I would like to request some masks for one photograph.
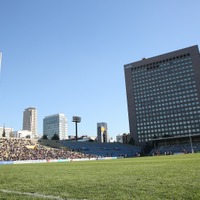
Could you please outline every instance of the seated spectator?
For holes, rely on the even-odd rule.
[[[10,161],[31,160],[39,160],[48,159],[46,160],[53,159],[68,159],[85,158],[89,158],[93,156],[86,154],[78,152],[71,151],[64,149],[52,148],[48,148],[42,145],[37,144],[32,141],[29,139],[25,139],[5,138],[1,138],[0,149],[0,161]]]

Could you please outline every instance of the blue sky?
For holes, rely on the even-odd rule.
[[[129,132],[126,93],[125,89],[124,70],[123,65],[139,60],[144,57],[150,57],[190,46],[200,44],[200,0],[151,0],[73,0],[0,0],[0,49],[3,53],[2,66],[0,77],[0,126],[12,127],[16,130],[22,130],[23,109],[32,106],[36,107],[38,111],[38,132],[42,135],[43,118],[48,115],[59,113],[64,113],[68,120],[68,134],[75,135],[75,126],[71,121],[73,115],[81,116],[82,121],[79,125],[79,135],[87,134],[95,137],[97,122],[106,122],[108,126],[108,135],[114,137],[120,133]]]

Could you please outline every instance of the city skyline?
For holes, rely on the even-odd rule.
[[[1,21],[0,40],[0,50],[2,57],[0,79],[0,126],[4,125],[20,131],[22,122],[22,111],[26,108],[32,106],[38,109],[38,133],[42,134],[42,119],[52,113],[65,113],[68,119],[68,135],[75,135],[74,123],[70,121],[74,115],[80,116],[82,120],[79,126],[79,135],[96,135],[96,123],[103,121],[108,124],[110,137],[114,137],[119,134],[129,132],[127,105],[124,72],[124,65],[141,59],[163,54],[178,49],[200,44],[199,13],[200,2],[196,0],[189,2],[185,0],[151,1],[120,1],[110,0],[94,1],[90,0],[84,1],[79,0],[71,1],[38,0],[32,1],[18,0],[20,1],[1,1],[0,14]]]

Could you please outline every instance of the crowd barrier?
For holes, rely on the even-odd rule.
[[[53,163],[62,162],[70,162],[85,161],[103,160],[106,160],[117,159],[117,157],[100,157],[96,158],[89,158],[73,159],[54,159],[50,160],[52,159],[48,160],[31,160],[15,161],[0,161],[0,165],[15,164],[26,164],[41,163],[51,163],[55,162]]]

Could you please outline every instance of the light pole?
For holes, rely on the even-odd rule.
[[[81,117],[77,116],[73,116],[72,122],[75,122],[76,136],[75,135],[76,139],[76,141],[77,143],[78,135],[77,123],[79,123],[81,122]]]
[[[190,143],[191,149],[191,153],[194,153],[193,147],[191,134],[191,130],[189,128],[189,133]]]

